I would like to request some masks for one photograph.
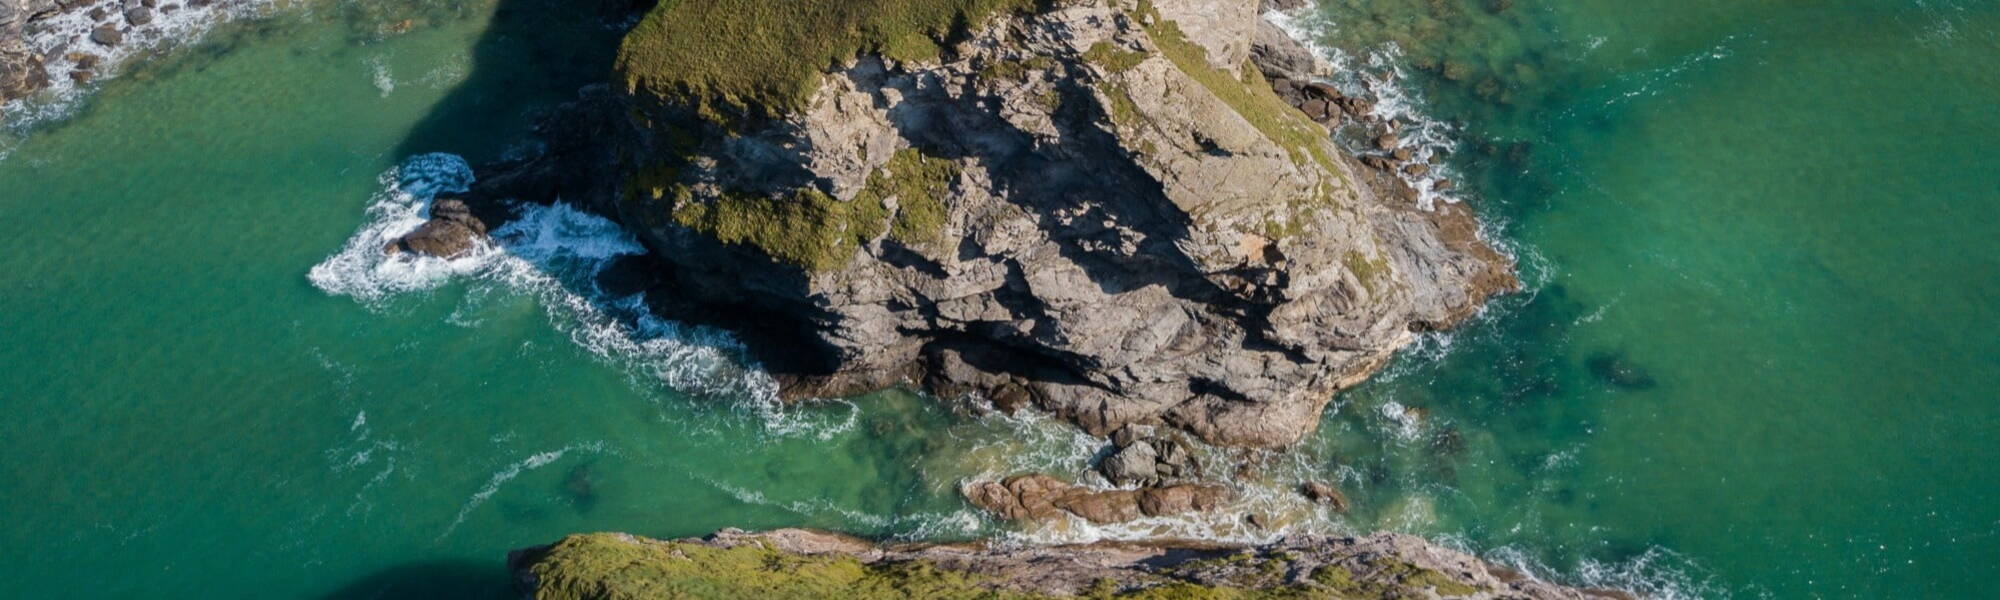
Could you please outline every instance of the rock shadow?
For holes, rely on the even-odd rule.
[[[514,597],[502,556],[490,561],[453,560],[421,561],[391,567],[354,580],[330,593],[320,596],[320,600],[427,600],[445,598],[502,600]]]

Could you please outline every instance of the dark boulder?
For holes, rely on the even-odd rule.
[[[488,223],[475,215],[471,207],[461,200],[453,198],[435,200],[431,209],[431,218],[415,231],[385,246],[384,252],[390,254],[407,253],[444,258],[451,258],[463,255],[476,248],[485,239],[489,229]]]
[[[122,43],[124,35],[116,26],[109,24],[105,24],[94,29],[90,35],[92,41],[104,46],[116,46]]]

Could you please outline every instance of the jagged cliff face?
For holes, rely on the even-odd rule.
[[[1278,98],[1251,59],[1260,24],[1255,0],[1096,0],[992,11],[952,34],[932,37],[936,50],[865,52],[821,77],[793,102],[734,106],[675,97],[641,71],[630,39],[624,71],[634,127],[615,132],[621,189],[597,196],[653,248],[676,285],[674,310],[704,310],[784,351],[766,362],[800,395],[853,393],[910,382],[942,394],[976,393],[1008,408],[1033,402],[1102,435],[1130,423],[1166,423],[1221,444],[1278,447],[1310,433],[1333,393],[1364,378],[1419,329],[1449,326],[1475,311],[1487,296],[1511,285],[1508,263],[1479,240],[1464,210],[1425,211],[1378,189],[1322,128]],[[633,36],[659,30],[642,23]]]

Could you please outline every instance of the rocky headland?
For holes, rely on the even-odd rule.
[[[1265,20],[1256,0],[907,0],[870,3],[667,2],[647,13],[625,40],[612,86],[592,89],[543,127],[544,154],[481,169],[479,184],[417,238],[387,248],[450,255],[505,218],[502,200],[566,201],[612,216],[654,251],[639,264],[618,270],[625,288],[672,290],[648,296],[662,315],[734,329],[792,397],[837,396],[908,385],[942,396],[976,396],[1004,410],[1038,406],[1101,436],[1135,425],[1174,428],[1216,445],[1275,448],[1302,440],[1336,392],[1364,380],[1418,332],[1450,328],[1514,285],[1510,260],[1479,238],[1476,218],[1461,204],[1422,206],[1400,175],[1415,168],[1393,128],[1371,115],[1369,101],[1318,82],[1328,67]],[[1380,149],[1360,159],[1331,140],[1328,127],[1344,123],[1366,130]]]
[[[1193,542],[1105,543],[1054,547],[1007,548],[983,544],[926,544],[880,545],[837,534],[797,529],[755,533],[726,530],[705,538],[665,541],[620,534],[573,535],[551,545],[516,551],[508,560],[518,590],[527,598],[614,600],[646,598],[951,598],[1314,599],[1443,598],[1553,600],[1630,599],[1623,591],[1564,588],[1404,534],[1379,534],[1363,537],[1295,538],[1257,547]]]

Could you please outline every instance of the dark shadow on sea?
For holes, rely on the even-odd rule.
[[[457,19],[476,19],[490,11],[493,19],[469,50],[465,78],[423,117],[391,152],[396,160],[432,152],[456,153],[476,166],[529,152],[535,123],[588,85],[607,82],[622,34],[650,4],[650,0],[351,0],[337,4],[338,17],[346,22],[351,43],[365,45],[420,28]],[[547,543],[564,532],[523,530],[482,536],[496,544],[466,558],[406,562],[359,578],[322,597],[328,600],[364,599],[515,598],[505,563],[511,549]],[[596,295],[592,278],[558,274],[564,285],[587,298]],[[578,510],[587,510],[591,498],[586,487],[577,500]]]
[[[499,600],[512,597],[503,558],[497,558],[489,562],[454,560],[413,562],[389,568],[355,580],[331,593],[321,596],[321,600],[385,600],[486,599]]]

